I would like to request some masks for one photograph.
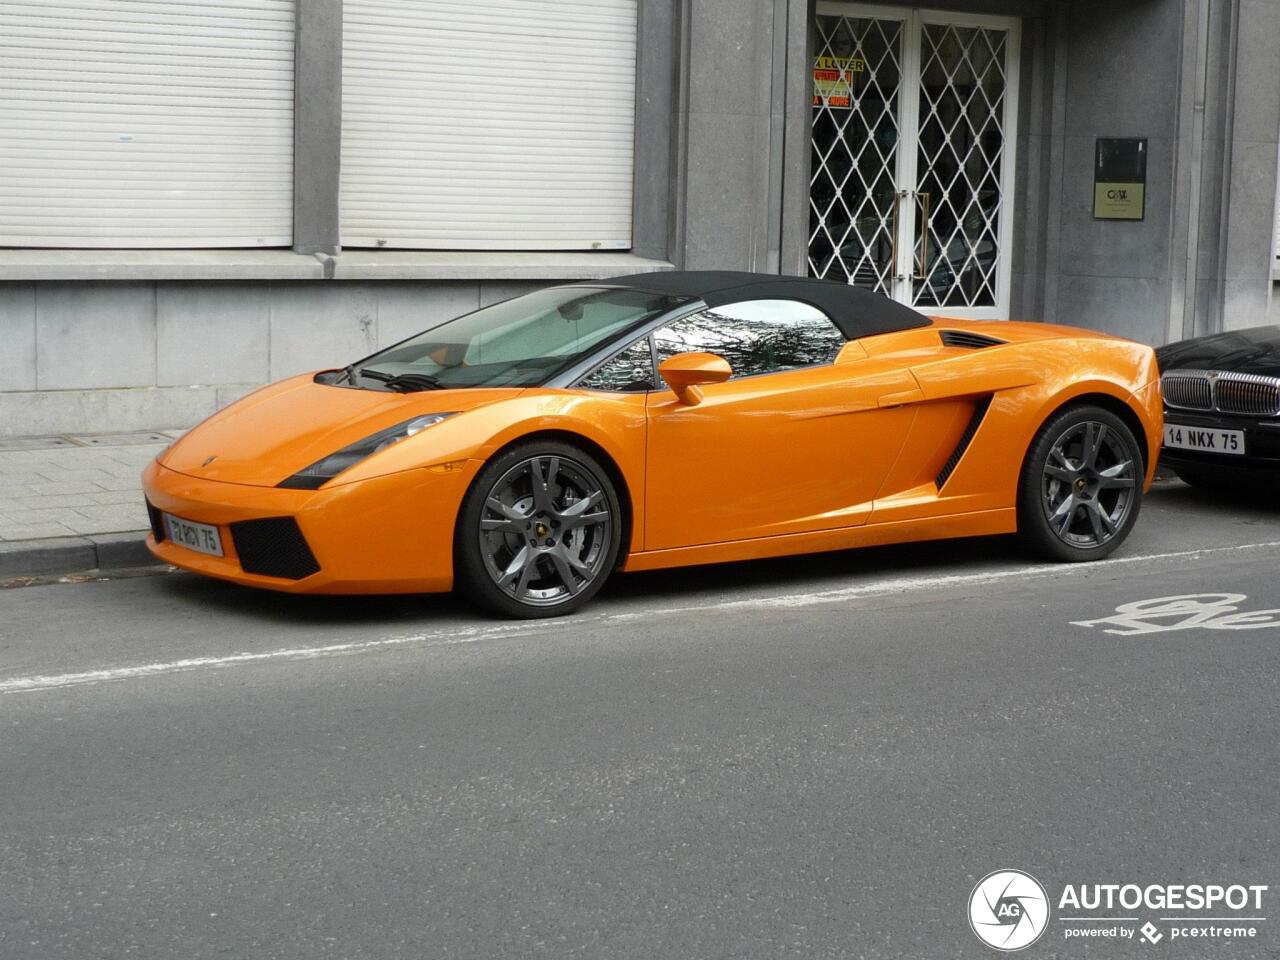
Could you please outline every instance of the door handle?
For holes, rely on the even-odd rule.
[[[899,221],[901,201],[907,191],[895,191],[892,212],[891,243],[891,263],[890,278],[895,281],[901,279],[898,272],[898,249]]]
[[[924,281],[928,280],[928,268],[929,236],[931,221],[931,194],[927,192],[918,192],[922,214],[921,253],[917,272],[914,277],[915,280]]]
[[[924,400],[924,393],[920,388],[908,390],[881,396],[878,401],[878,408],[887,408],[900,406]]]

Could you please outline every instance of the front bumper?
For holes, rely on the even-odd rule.
[[[147,546],[161,560],[187,570],[247,585],[288,592],[345,594],[442,592],[451,589],[454,524],[464,495],[481,462],[461,461],[449,465],[418,469],[312,491],[216,482],[180,474],[153,461],[142,474],[143,491],[151,508],[191,521],[218,526],[225,556],[216,558],[150,535]],[[279,518],[293,521],[275,526],[289,536],[283,546],[297,551],[299,536],[315,563],[293,567],[294,576],[271,576],[247,571],[236,544],[236,524]],[[250,530],[258,536],[272,524],[248,524],[239,528],[247,554]],[[295,523],[297,534],[288,534]]]
[[[1165,423],[1193,427],[1243,431],[1245,438],[1245,455],[1211,453],[1177,448],[1162,447],[1160,461],[1176,470],[1179,464],[1224,469],[1243,474],[1280,472],[1280,418],[1261,418],[1189,411],[1166,407],[1164,414]]]

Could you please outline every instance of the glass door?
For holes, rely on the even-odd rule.
[[[892,18],[824,13],[820,4],[814,71],[810,229],[808,260],[810,275],[841,280],[890,296],[895,296],[901,204],[899,189],[904,22]]]
[[[931,313],[993,318],[1009,316],[1009,277],[1007,239],[1010,233],[1018,32],[1016,19],[822,2],[818,6],[814,75],[809,273],[865,287]]]

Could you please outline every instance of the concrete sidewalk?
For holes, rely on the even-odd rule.
[[[154,562],[143,544],[148,524],[139,478],[145,465],[184,431],[177,429],[154,432],[21,438],[0,440],[0,579],[76,572],[98,568],[118,568]]]

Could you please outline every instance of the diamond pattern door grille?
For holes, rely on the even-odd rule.
[[[920,117],[917,168],[918,195],[929,198],[926,217],[924,203],[918,205],[916,256],[920,269],[913,282],[912,301],[916,306],[984,307],[997,305],[997,271],[1001,249],[999,230],[1005,138],[1003,122],[1007,82],[1005,69],[1008,33],[1003,30],[925,23],[921,35]]]
[[[892,264],[897,224],[894,219],[902,68],[902,23],[898,21],[819,14],[817,56],[849,64],[850,106],[834,106],[836,99],[816,96],[813,111],[811,201],[808,264],[810,276],[836,279],[892,296]]]

